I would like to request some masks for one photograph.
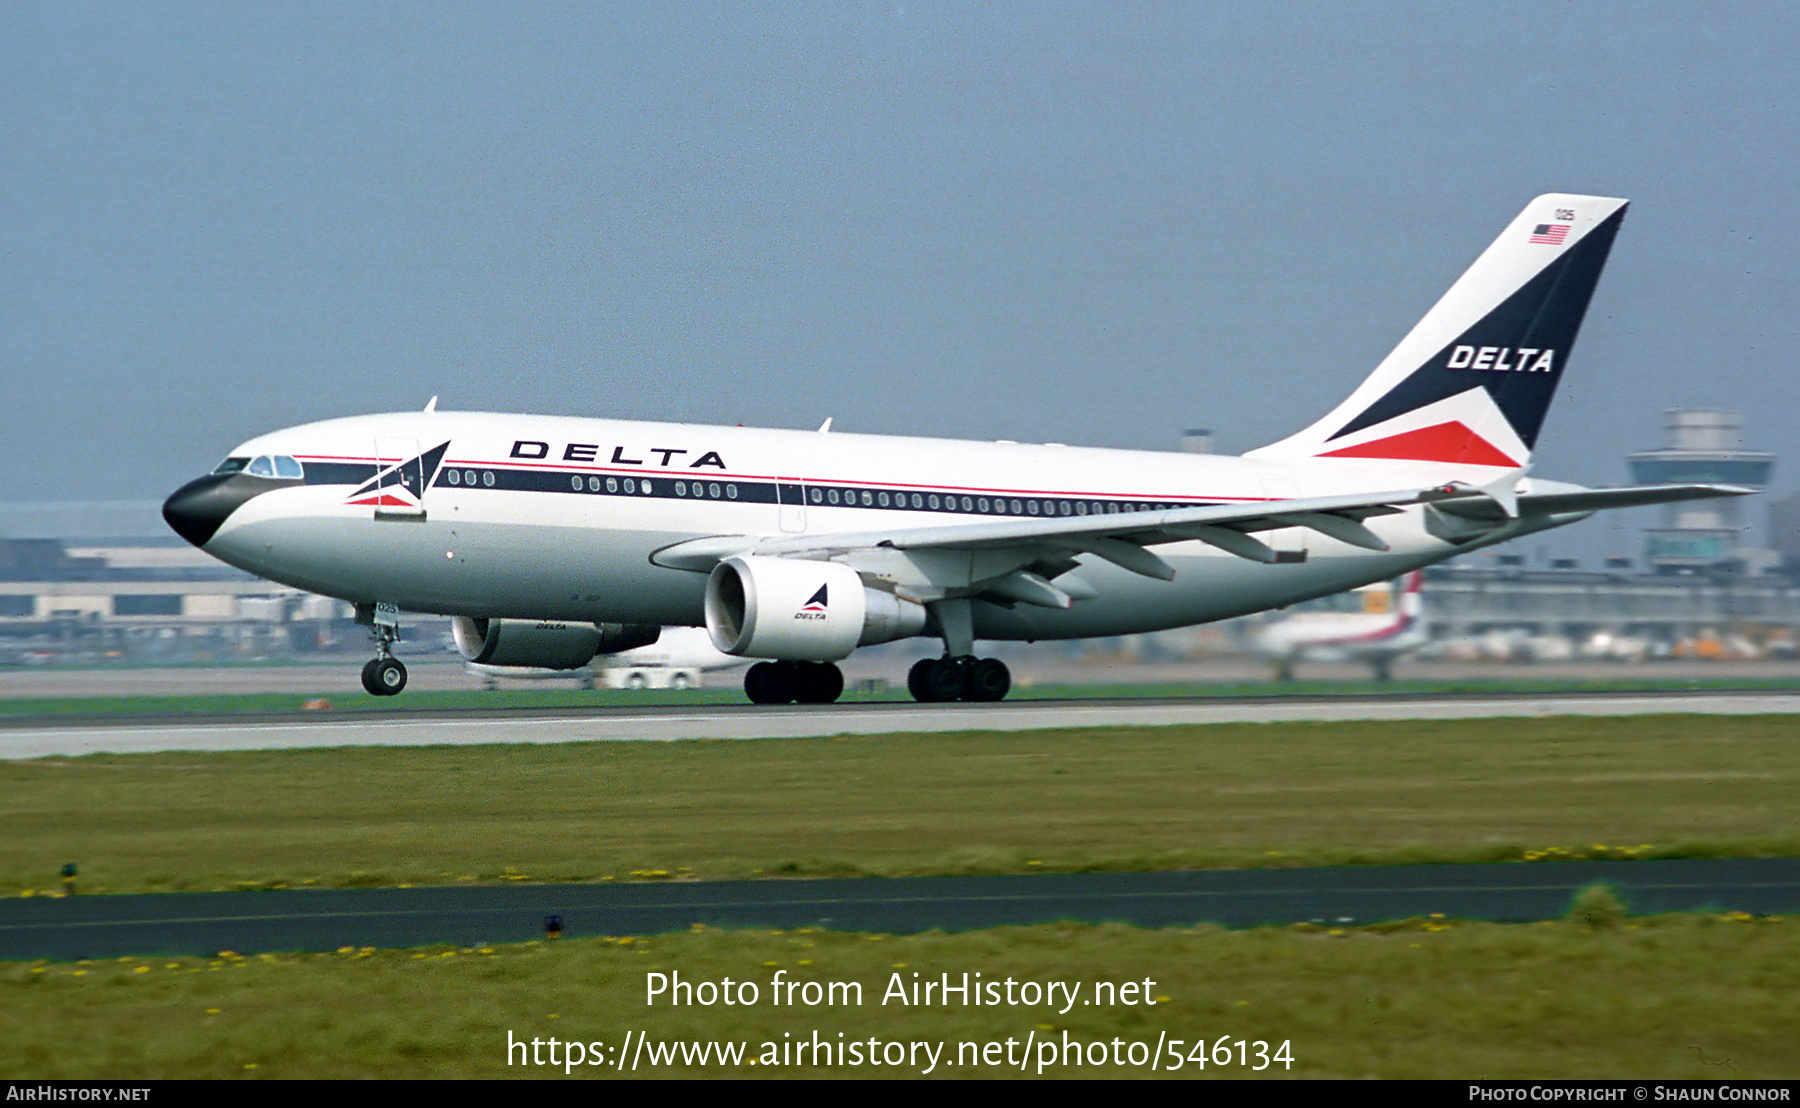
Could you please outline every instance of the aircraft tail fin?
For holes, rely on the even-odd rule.
[[[1533,200],[1350,396],[1324,418],[1294,435],[1245,455],[1254,458],[1349,458],[1431,462],[1510,469],[1525,468],[1628,202],[1624,199],[1548,193]]]
[[[1404,577],[1399,588],[1400,595],[1398,607],[1404,623],[1410,626],[1423,615],[1422,583],[1424,574],[1422,570],[1414,570]]]

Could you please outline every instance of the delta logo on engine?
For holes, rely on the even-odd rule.
[[[819,588],[799,611],[792,617],[797,620],[823,620],[827,618],[827,595],[828,585],[822,584]]]

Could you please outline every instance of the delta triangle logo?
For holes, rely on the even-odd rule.
[[[351,505],[409,509],[420,509],[425,489],[429,487],[450,444],[446,442],[417,456],[380,469],[376,476],[359,487],[344,503]]]
[[[823,584],[793,616],[793,620],[810,621],[824,621],[828,619],[827,604],[827,586]]]

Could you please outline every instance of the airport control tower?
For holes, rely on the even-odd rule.
[[[1701,409],[1665,411],[1668,446],[1634,453],[1628,459],[1635,484],[1706,482],[1761,488],[1767,485],[1774,462],[1772,453],[1741,449],[1741,416],[1735,412]],[[1657,573],[1669,573],[1726,567],[1739,561],[1739,500],[1736,496],[1666,504],[1663,527],[1646,531],[1645,561]]]

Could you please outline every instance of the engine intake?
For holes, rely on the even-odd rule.
[[[838,563],[759,556],[735,556],[722,560],[711,572],[705,596],[706,625],[715,646],[732,655],[785,660],[831,662],[845,657],[857,647],[909,637],[923,631],[926,618],[924,606],[866,586],[855,570]]]
[[[596,655],[615,653],[656,642],[662,629],[656,625],[633,625],[602,623],[582,623],[455,617],[452,622],[454,640],[460,654],[469,662],[486,665],[573,669],[587,665]]]

